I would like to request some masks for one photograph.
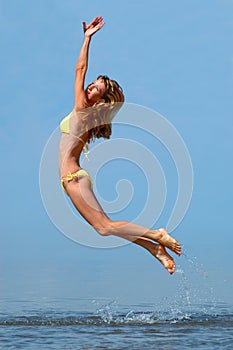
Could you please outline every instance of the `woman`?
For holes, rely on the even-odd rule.
[[[181,255],[181,246],[176,240],[169,236],[165,229],[151,230],[135,224],[123,221],[112,221],[104,212],[97,200],[92,190],[92,182],[90,176],[85,170],[80,168],[80,155],[83,149],[85,155],[87,152],[87,145],[90,141],[100,137],[109,138],[111,134],[111,121],[121,106],[124,101],[124,96],[121,88],[117,82],[101,75],[84,90],[84,83],[88,65],[88,54],[90,42],[93,35],[103,27],[104,23],[102,17],[97,17],[88,25],[83,21],[84,41],[78,59],[76,66],[76,75],[74,91],[74,107],[71,113],[62,121],[60,126],[62,133],[60,144],[60,169],[61,183],[64,190],[71,200],[75,207],[90,225],[102,236],[113,235],[126,239],[146,249],[156,258],[160,261],[170,274],[173,274],[175,270],[175,264],[173,258],[166,252],[165,246],[178,255]]]

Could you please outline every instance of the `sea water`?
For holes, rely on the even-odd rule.
[[[44,304],[27,306],[25,301],[18,302],[11,300],[17,310],[13,313],[9,312],[1,312],[0,319],[0,349],[110,349],[211,349],[233,349],[233,309],[224,304],[212,305],[190,305],[189,310],[181,309],[161,311],[156,309],[156,305],[131,305],[130,310],[127,306],[119,305],[113,305],[113,302],[105,304],[98,301],[99,305],[96,311],[86,311],[80,307],[81,300],[74,300],[72,304],[76,304],[76,311],[62,309],[60,304],[66,304],[68,300],[50,301],[51,306]],[[83,300],[86,304],[94,301]]]
[[[153,303],[121,304],[118,300],[113,300],[101,298],[90,299],[84,298],[32,298],[22,299],[10,297],[5,297],[0,300],[0,349],[52,349],[72,350],[85,349],[160,349],[169,350],[198,349],[209,350],[220,349],[233,350],[233,306],[215,300],[213,291],[201,266],[184,254],[186,260],[198,276],[198,283],[191,284],[189,276],[180,266],[177,266],[176,273],[179,283],[171,299],[165,298]]]

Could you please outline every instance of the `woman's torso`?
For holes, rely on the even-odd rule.
[[[66,176],[68,172],[74,172],[80,168],[80,156],[88,137],[88,133],[85,129],[85,125],[82,120],[81,117],[82,112],[73,111],[61,121],[60,125],[60,129],[62,133],[59,146],[59,161],[60,175],[61,177]]]

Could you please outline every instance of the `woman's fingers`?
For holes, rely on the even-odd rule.
[[[101,29],[104,25],[106,23],[102,22],[98,25],[99,29]]]
[[[102,28],[105,23],[103,21],[103,17],[101,16],[97,16],[99,17],[94,18],[91,23],[87,25],[85,21],[81,22],[83,23],[83,28],[85,35],[90,36],[91,36],[96,32]]]
[[[85,23],[86,28],[88,29],[97,25],[102,22],[103,18],[102,16],[97,16],[99,17],[96,17],[91,21],[89,25],[86,25],[86,22],[82,22]]]
[[[93,19],[95,20],[92,21],[99,23],[97,22],[101,22],[103,19],[103,17],[101,16],[99,16]]]

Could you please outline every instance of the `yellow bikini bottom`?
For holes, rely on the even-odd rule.
[[[76,176],[79,180],[79,178],[85,176],[83,177],[87,177],[90,181],[93,188],[93,183],[91,178],[87,171],[86,171],[83,169],[79,169],[79,170],[73,173],[68,173],[68,175],[64,177],[61,178],[61,185],[65,193],[68,195],[68,194],[65,188],[64,183],[66,181],[72,181]]]

